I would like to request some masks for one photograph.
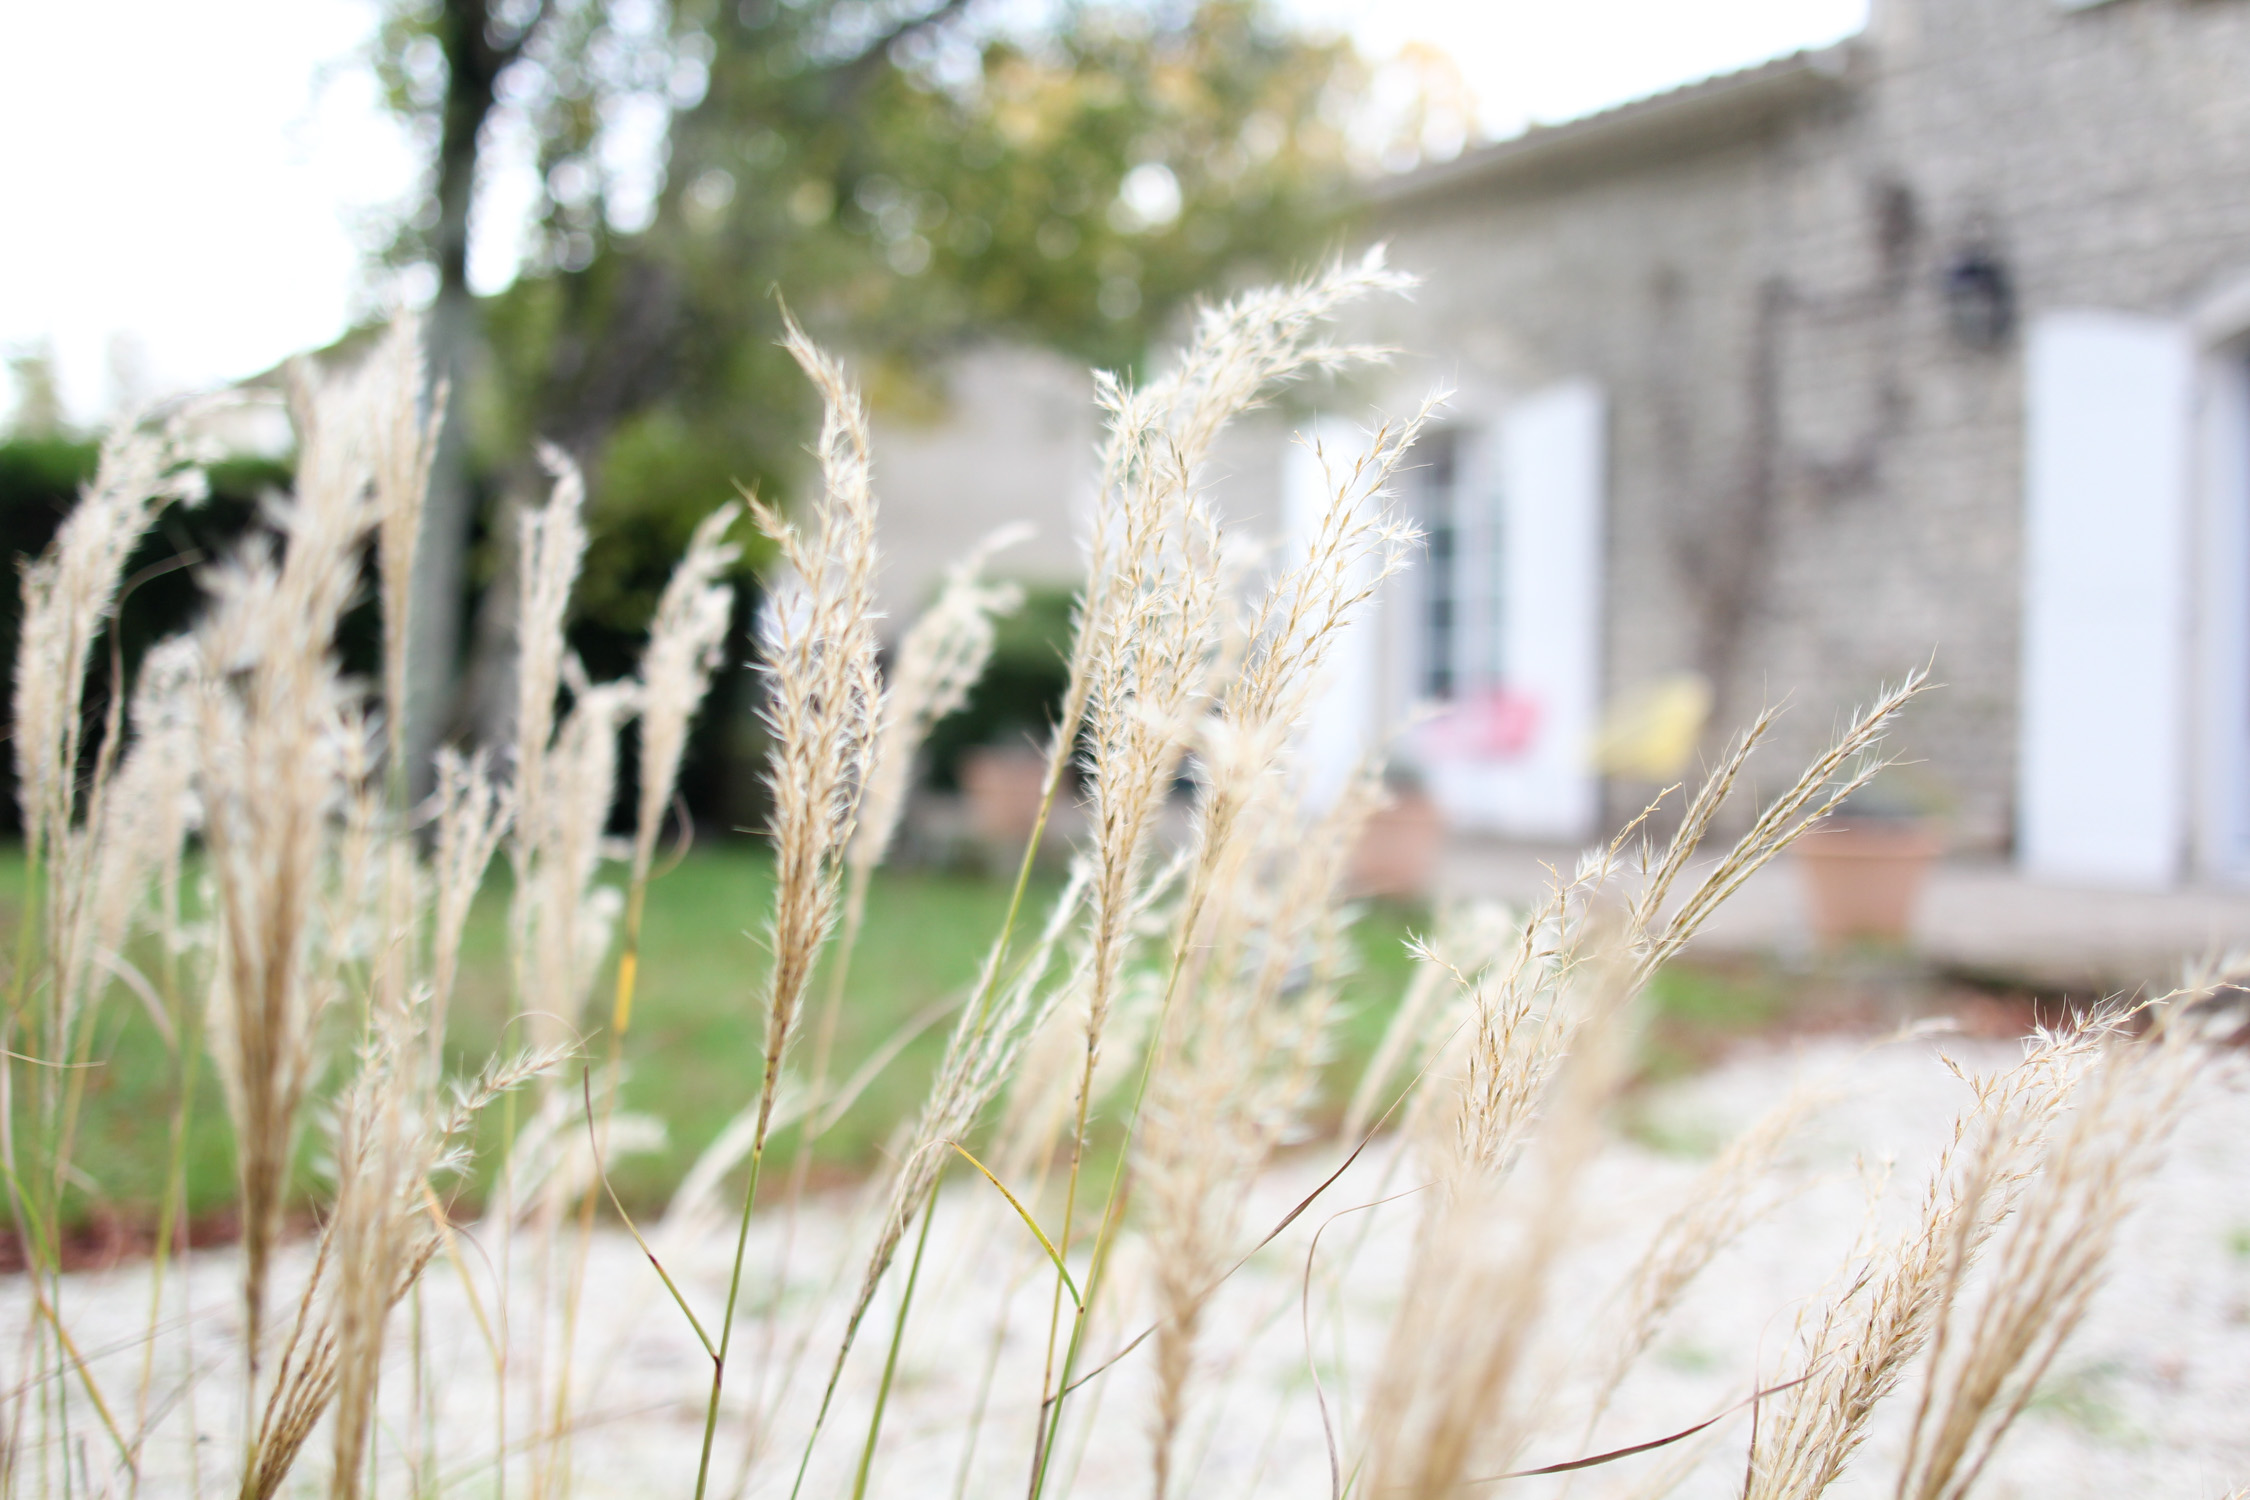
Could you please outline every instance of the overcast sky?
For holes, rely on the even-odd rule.
[[[106,413],[122,390],[146,396],[244,375],[338,334],[368,296],[359,264],[374,216],[413,190],[417,163],[357,59],[375,15],[372,0],[109,0],[102,4],[11,4],[0,24],[0,346],[9,353],[48,340],[60,361],[70,412],[81,421]],[[1849,34],[1863,22],[1866,0],[1323,0],[1283,0],[1312,23],[1347,28],[1372,59],[1390,59],[1415,42],[1444,52],[1469,90],[1482,131],[1497,137]],[[481,209],[473,276],[487,287],[507,277],[529,187],[505,173]]]

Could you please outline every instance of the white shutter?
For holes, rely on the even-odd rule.
[[[2250,362],[2238,347],[2207,355],[2199,361],[2196,475],[2197,507],[2192,551],[2198,595],[2194,627],[2199,657],[2191,695],[2197,775],[2192,794],[2195,862],[2200,873],[2236,884],[2250,880],[2250,701]]]
[[[1598,783],[1588,756],[1599,710],[1605,534],[1605,405],[1601,389],[1589,380],[1574,380],[1544,389],[1509,407],[1498,426],[1496,453],[1475,468],[1498,490],[1500,567],[1500,688],[1530,709],[1532,729],[1524,745],[1502,758],[1435,759],[1428,768],[1433,795],[1460,825],[1521,838],[1577,840],[1592,832],[1599,814]]]
[[[2031,328],[2027,345],[2025,557],[2017,851],[2026,872],[2050,878],[2147,887],[2168,885],[2177,877],[2185,830],[2189,471],[2193,353],[2188,333],[2172,322],[2111,312],[2077,311],[2043,315]]]
[[[1363,609],[1331,645],[1325,683],[1317,690],[1300,743],[1298,762],[1307,792],[1314,805],[1326,806],[1340,793],[1380,733],[1378,634],[1373,610]],[[1286,538],[1300,552],[1315,537],[1334,495],[1312,444],[1321,444],[1340,480],[1367,443],[1368,435],[1354,424],[1322,416],[1291,437],[1282,460],[1282,510]]]

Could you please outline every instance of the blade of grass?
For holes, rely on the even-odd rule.
[[[1001,988],[1000,980],[1020,916],[1038,850],[1068,764],[1067,746],[1073,741],[1077,729],[1058,726],[1039,811],[1023,852],[991,961],[985,966],[985,976],[977,996],[978,1026],[986,1025],[992,1003]],[[797,1500],[809,1465],[810,1457],[831,1406],[847,1347],[839,1355],[804,1445],[789,1500]],[[923,1212],[932,1212],[946,1173],[942,1166]],[[895,1323],[902,1327],[914,1301],[910,1290],[902,1299]],[[879,1406],[868,1440],[870,1449],[879,1436],[882,1411]]]
[[[1486,1484],[1515,1479],[1556,1475],[1584,1470],[1667,1447],[1695,1436],[1745,1408],[1753,1408],[1764,1399],[1796,1387],[1812,1378],[1812,1371],[1793,1380],[1757,1391],[1703,1421],[1669,1435],[1594,1455],[1538,1467],[1467,1479],[1464,1484]]]
[[[925,1204],[914,1252],[910,1261],[907,1283],[902,1293],[902,1313],[895,1321],[870,1422],[869,1432],[856,1469],[851,1500],[864,1500],[888,1398],[893,1384],[906,1326],[903,1308],[910,1305],[924,1260],[933,1221],[936,1188],[932,1187],[930,1199]]]
[[[176,1050],[181,1074],[178,1103],[170,1127],[170,1150],[152,1257],[149,1319],[152,1331],[160,1316],[162,1296],[177,1214],[183,1209],[186,1144],[201,1056],[197,1013],[192,1007],[174,1006],[184,1012],[185,1038]],[[153,1336],[144,1357],[137,1402],[139,1410],[134,1448],[136,1460],[149,1429],[148,1400],[154,1370],[154,1341]],[[137,1493],[139,1477],[137,1461],[133,1473],[133,1491]]]
[[[716,1347],[684,1296],[617,1196],[602,1161],[600,1144],[596,1134],[590,1089],[590,1073],[582,1071],[582,1086],[585,1114],[596,1175],[620,1219],[656,1272],[666,1289],[682,1312],[715,1366],[723,1366],[723,1344]],[[707,1429],[704,1450],[706,1464],[708,1460],[710,1437]]]
[[[1075,1306],[1082,1306],[1082,1301],[1075,1283],[1070,1276],[1061,1254],[1027,1208],[982,1162],[956,1140],[942,1143],[949,1146],[985,1178],[1002,1196],[1036,1238],[1068,1290]]]
[[[455,1234],[444,1208],[426,1183],[423,1190],[425,1210],[429,1215],[459,1279],[488,1351],[496,1361],[500,1355],[500,1345],[484,1307],[482,1298],[477,1294],[466,1262],[459,1249],[459,1236]]]
[[[1426,1190],[1428,1183],[1411,1189],[1339,1211],[1324,1221],[1314,1234],[1307,1252],[1300,1296],[1300,1320],[1306,1354],[1306,1366],[1316,1398],[1330,1470],[1332,1500],[1343,1500],[1343,1480],[1334,1424],[1319,1373],[1313,1345],[1310,1311],[1310,1295],[1314,1265],[1321,1237],[1327,1228],[1348,1215],[1372,1210]]]

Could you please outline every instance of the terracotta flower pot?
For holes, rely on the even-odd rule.
[[[1796,864],[1804,876],[1814,937],[1824,946],[1836,947],[1858,939],[1904,944],[1910,937],[1914,912],[1929,871],[1943,845],[1937,833],[1916,823],[1832,822],[1805,834],[1795,844]]]
[[[1044,757],[1028,746],[984,746],[965,753],[958,773],[974,837],[990,846],[1020,850],[1036,825],[1043,789]]]
[[[1442,813],[1426,793],[1415,790],[1400,793],[1368,818],[1351,862],[1349,884],[1355,895],[1419,897],[1431,891],[1446,835]]]

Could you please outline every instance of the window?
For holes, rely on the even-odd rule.
[[[1424,533],[1426,554],[1421,563],[1420,607],[1416,635],[1416,688],[1422,697],[1451,703],[1500,684],[1499,508],[1482,494],[1464,460],[1466,444],[1458,432],[1439,432],[1425,436],[1416,451],[1421,464],[1409,474],[1409,509]]]
[[[1421,687],[1425,697],[1450,701],[1456,690],[1457,623],[1455,566],[1458,525],[1455,490],[1455,444],[1448,433],[1430,444],[1427,465],[1420,471],[1423,521],[1427,549]]]

